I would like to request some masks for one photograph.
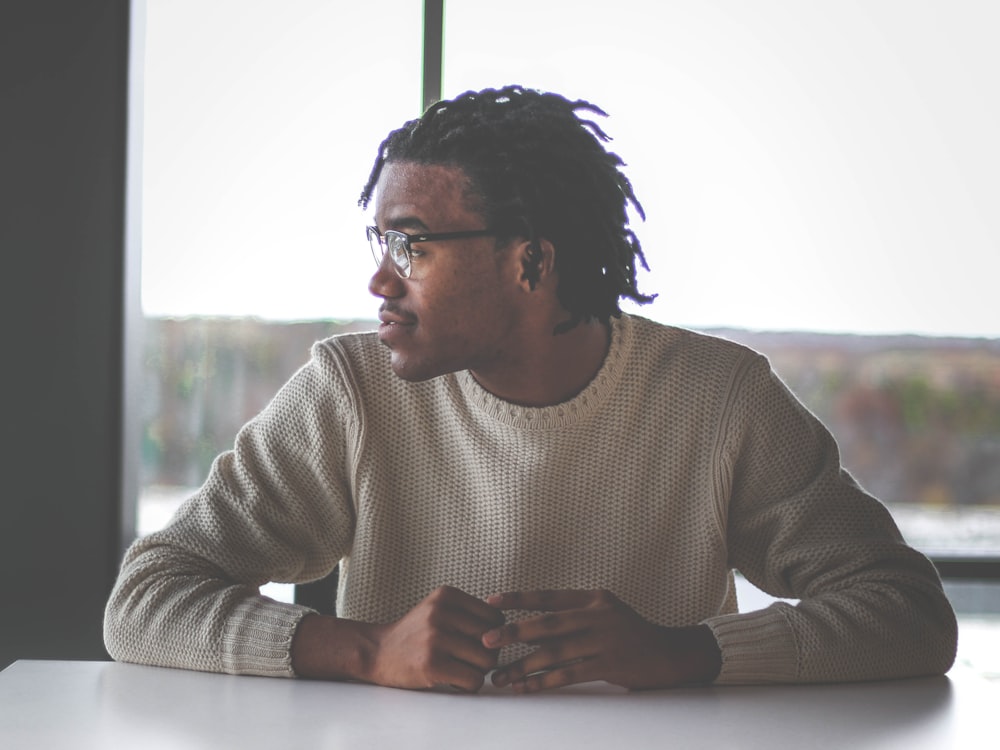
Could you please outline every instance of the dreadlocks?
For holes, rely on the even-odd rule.
[[[588,115],[608,116],[598,107],[584,100],[570,101],[558,95],[514,86],[466,93],[428,108],[424,115],[391,132],[382,144],[358,205],[367,208],[386,162],[407,161],[460,167],[470,179],[475,202],[500,240],[523,236],[536,246],[539,239],[548,239],[556,249],[559,301],[572,317],[559,330],[566,330],[593,317],[603,322],[620,315],[619,299],[625,297],[644,305],[655,297],[641,294],[636,287],[636,260],[648,269],[639,241],[628,225],[628,203],[645,219],[644,212],[621,168],[625,162],[601,144],[611,139]]]

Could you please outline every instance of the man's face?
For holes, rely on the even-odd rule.
[[[369,283],[369,291],[381,298],[379,338],[392,352],[391,363],[394,373],[405,380],[418,381],[461,370],[484,371],[510,365],[518,357],[520,328],[518,243],[498,249],[494,236],[413,243],[411,277],[404,279],[398,277],[387,254]],[[461,168],[392,161],[383,167],[376,191],[376,225],[380,231],[395,230],[409,234],[440,233],[487,229],[482,215],[469,205],[467,177]]]

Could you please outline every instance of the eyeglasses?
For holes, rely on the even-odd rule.
[[[366,230],[368,240],[376,263],[380,265],[383,257],[387,251],[393,264],[394,270],[400,278],[409,278],[412,268],[411,243],[491,236],[495,236],[495,232],[487,229],[413,235],[393,230],[379,231],[377,227],[369,226]]]

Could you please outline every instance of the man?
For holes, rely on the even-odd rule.
[[[398,687],[478,690],[491,670],[493,684],[527,692],[595,679],[639,689],[685,684],[878,679],[945,672],[955,657],[956,621],[931,564],[904,543],[887,512],[842,470],[832,436],[785,389],[762,357],[741,346],[620,313],[619,300],[650,301],[636,289],[636,265],[645,261],[627,215],[642,210],[601,129],[586,117],[604,113],[589,103],[516,87],[470,93],[435,105],[384,140],[360,205],[375,201],[375,225],[367,230],[379,265],[368,287],[381,303],[378,333],[329,338],[213,466],[206,483],[164,530],[136,542],[127,554],[106,615],[106,643],[116,659],[208,670],[365,681]],[[337,617],[266,599],[256,589],[267,580],[304,581],[321,577],[341,564]],[[802,600],[755,612],[737,613],[732,569],[776,596]]]

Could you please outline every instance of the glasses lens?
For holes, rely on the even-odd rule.
[[[407,246],[407,239],[405,235],[401,233],[390,231],[386,231],[384,237],[391,259],[395,265],[401,276],[405,277],[409,275],[410,267],[410,258]]]
[[[385,250],[384,240],[379,234],[375,227],[367,227],[366,232],[372,254],[376,264],[380,264]]]

